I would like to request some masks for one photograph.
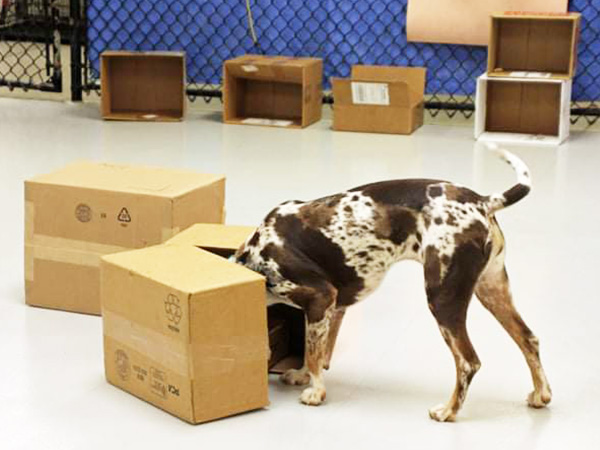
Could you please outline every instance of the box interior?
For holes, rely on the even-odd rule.
[[[506,132],[558,136],[559,130],[561,103],[561,85],[556,83],[505,81],[497,81],[490,79],[488,83],[487,92],[486,131],[495,132]]]
[[[298,369],[303,366],[304,358],[305,336],[305,324],[304,311],[284,304],[276,304],[268,307],[267,312],[269,329],[271,356],[269,363],[269,373],[283,373],[289,369]],[[276,330],[275,327],[282,327],[281,331]]]
[[[232,90],[235,94],[235,98],[228,115],[231,120],[240,121],[250,118],[284,120],[292,121],[293,125],[301,126],[302,122],[303,91],[301,84],[275,81],[231,77]]]
[[[556,75],[568,76],[571,70],[572,50],[572,40],[576,22],[569,20],[502,19],[494,21],[492,44],[490,48],[492,53],[490,72],[532,71],[537,72],[549,72]]]
[[[182,58],[150,55],[105,57],[107,84],[108,92],[102,92],[109,97],[109,107],[105,114],[110,118],[132,118],[150,120],[160,118],[180,119],[183,115],[184,103],[184,72]]]

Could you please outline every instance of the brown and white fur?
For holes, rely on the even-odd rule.
[[[529,406],[541,408],[551,401],[551,391],[540,361],[538,340],[515,309],[504,264],[505,247],[503,235],[495,218],[495,213],[525,197],[530,191],[529,171],[523,162],[512,154],[492,146],[517,173],[519,183],[501,194],[482,196],[467,188],[443,181],[420,179],[389,181],[370,184],[317,200],[284,202],[269,213],[257,230],[236,253],[235,261],[266,276],[268,290],[277,300],[304,309],[306,320],[306,347],[304,368],[285,372],[280,379],[287,384],[310,385],[302,392],[300,400],[307,405],[320,405],[327,396],[322,371],[328,367],[338,331],[347,307],[363,299],[378,287],[389,268],[398,261],[410,259],[423,263],[428,305],[454,358],[456,366],[456,385],[450,400],[429,410],[430,417],[438,421],[453,421],[464,402],[469,384],[480,366],[480,361],[469,339],[466,327],[467,310],[473,293],[501,324],[523,352],[533,379],[534,390],[528,397]]]

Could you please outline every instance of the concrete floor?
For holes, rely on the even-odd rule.
[[[598,196],[600,189],[600,134],[579,131],[561,148],[511,147],[530,167],[535,182],[531,196],[497,215],[508,242],[507,264],[518,309],[541,340],[542,358],[555,396],[548,410],[531,410],[524,401],[532,386],[524,360],[513,342],[476,300],[471,305],[468,330],[484,366],[475,379],[457,423],[444,425],[430,420],[426,409],[447,399],[454,384],[454,363],[426,306],[421,266],[408,262],[395,266],[378,292],[348,311],[330,371],[325,374],[329,397],[323,407],[309,408],[296,401],[301,389],[282,386],[273,378],[270,384],[270,408],[194,427],[107,384],[102,373],[101,318],[25,307],[23,291],[23,179],[80,159],[187,168],[227,174],[228,224],[257,224],[273,205],[287,199],[310,199],[376,180],[409,177],[441,178],[459,182],[483,193],[505,190],[516,181],[511,169],[474,143],[471,128],[427,125],[410,137],[331,132],[328,120],[302,131],[222,125],[216,111],[192,111],[185,123],[112,123],[100,121],[97,106],[0,99],[0,200],[2,207],[0,274],[0,440],[2,449],[150,449],[245,448],[357,448],[556,449],[597,448],[600,392],[598,257],[600,250]]]

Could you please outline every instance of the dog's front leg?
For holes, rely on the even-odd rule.
[[[309,287],[298,287],[287,294],[287,298],[304,309],[306,326],[305,339],[304,366],[298,370],[289,370],[281,376],[281,380],[287,384],[301,385],[311,383],[303,392],[300,397],[302,403],[315,406],[321,404],[326,396],[325,385],[323,379],[323,370],[327,362],[327,353],[331,322],[334,312],[337,290],[326,282],[315,288]]]
[[[310,377],[311,385],[303,391],[300,397],[301,402],[308,405],[316,406],[322,403],[326,397],[326,391],[323,376],[323,370],[326,363],[327,355],[327,344],[330,328],[331,317],[333,313],[333,308],[328,308],[322,320],[311,323],[307,318],[306,331],[305,366]]]

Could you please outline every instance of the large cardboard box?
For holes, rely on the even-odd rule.
[[[539,77],[569,79],[574,76],[577,63],[577,47],[580,30],[580,13],[557,13],[553,14],[508,12],[492,15],[492,20],[490,40],[488,48],[488,75],[502,77],[511,76],[522,77],[524,72],[532,72]]]
[[[267,370],[268,344],[265,301],[265,280],[261,275],[190,245],[160,245],[154,247],[104,256],[102,264],[102,300],[105,370],[107,380],[112,384],[191,423],[200,423],[268,406],[268,383]]]
[[[486,141],[559,145],[569,136],[570,116],[571,80],[528,78],[498,78],[484,75],[478,78],[476,100],[475,136],[478,140]]]
[[[352,66],[351,79],[332,78],[334,100],[333,115],[333,129],[340,131],[355,131],[380,133],[411,134],[423,124],[424,108],[424,95],[426,76],[426,68],[416,68],[376,66]]]
[[[267,307],[269,336],[269,344],[271,352],[269,360],[269,373],[282,373],[288,369],[302,367],[304,359],[305,333],[305,323],[303,311],[284,304],[274,304]],[[226,258],[230,257],[251,235],[255,231],[255,227],[212,224],[196,224],[166,242],[167,245],[178,245],[193,246]],[[271,303],[268,301],[270,295],[267,291],[267,304]]]
[[[247,55],[224,62],[223,86],[224,104],[223,119],[225,123],[296,128],[303,128],[321,119],[322,103],[322,79],[323,67],[322,60],[317,58],[297,58],[281,56]]]
[[[184,171],[84,162],[73,164],[52,173],[35,177],[25,182],[25,278],[26,300],[29,305],[94,314],[100,314],[100,257],[106,254],[158,244],[170,238],[178,232],[197,222],[223,223],[224,217],[225,177]]]
[[[106,51],[101,54],[101,110],[103,119],[118,120],[157,121],[180,121],[185,115],[185,54],[181,52],[150,52]]]

